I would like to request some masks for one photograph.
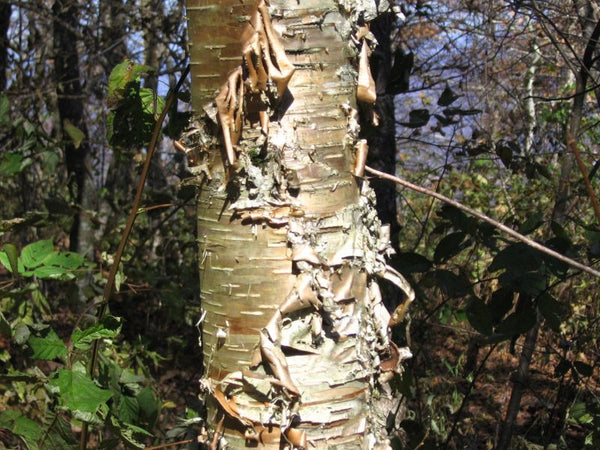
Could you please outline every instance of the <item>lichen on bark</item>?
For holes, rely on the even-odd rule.
[[[409,349],[399,349],[389,338],[390,316],[383,305],[376,278],[384,278],[401,286],[409,303],[414,295],[403,277],[386,264],[385,257],[391,252],[388,227],[381,224],[374,209],[374,195],[363,176],[366,143],[358,140],[357,101],[372,105],[375,94],[368,64],[369,46],[375,45],[368,32],[368,20],[378,9],[369,2],[303,0],[211,2],[189,0],[195,121],[186,135],[186,147],[194,154],[199,187],[198,210],[202,306],[205,312],[202,337],[205,373],[202,382],[209,412],[210,444],[213,448],[240,448],[259,445],[269,448],[374,448],[387,446],[386,416],[396,401],[387,381],[401,371],[401,361],[410,355]],[[241,45],[231,38],[231,33],[242,37]]]

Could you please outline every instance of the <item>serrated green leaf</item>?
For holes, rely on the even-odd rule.
[[[121,319],[113,316],[108,315],[103,317],[100,322],[84,330],[75,329],[71,336],[72,343],[75,348],[85,350],[89,349],[94,341],[98,339],[103,339],[112,338],[119,334],[121,329]]]
[[[128,84],[132,82],[139,82],[141,76],[154,72],[153,68],[148,66],[140,65],[130,60],[126,60],[116,66],[111,72],[108,82],[107,105],[111,107],[115,106],[125,95]]]
[[[80,148],[81,142],[85,139],[85,135],[82,130],[81,130],[70,121],[67,119],[63,121],[63,127],[65,131],[71,139],[76,149]]]
[[[443,107],[448,106],[461,97],[455,93],[454,92],[449,86],[446,86],[446,87],[442,93],[437,103],[438,105]]]
[[[29,244],[22,249],[21,255],[21,259],[25,267],[30,268],[34,268],[39,266],[43,263],[44,259],[54,252],[52,239],[48,239],[46,240],[42,240]]]
[[[10,432],[23,438],[27,444],[29,448],[36,448],[35,443],[42,437],[42,430],[39,424],[30,419],[20,412],[12,410],[8,410],[0,412],[0,428],[7,428]]]
[[[112,392],[98,387],[90,378],[85,375],[65,369],[58,369],[56,378],[50,380],[50,385],[58,388],[60,393],[59,400],[64,407],[72,411],[77,410],[92,413],[96,412],[100,406],[112,397]]]
[[[164,108],[165,102],[163,98],[157,95],[152,89],[146,88],[139,88],[139,94],[142,106],[143,113],[153,116],[155,121],[161,113]]]
[[[53,360],[56,358],[60,358],[65,359],[67,355],[67,349],[64,343],[51,328],[47,335],[43,337],[30,336],[28,340],[29,345],[33,351],[32,358],[46,360]]]

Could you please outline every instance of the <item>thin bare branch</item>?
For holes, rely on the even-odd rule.
[[[426,188],[419,186],[397,177],[383,172],[378,171],[367,166],[365,171],[377,176],[377,177],[388,180],[412,190],[435,198],[475,217],[489,224],[531,247],[556,259],[580,270],[597,277],[600,277],[600,272],[592,268],[565,256],[521,234],[509,227],[489,217],[482,213],[462,204],[443,195]]]

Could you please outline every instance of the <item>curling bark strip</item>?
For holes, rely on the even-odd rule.
[[[367,143],[359,141],[358,102],[371,106],[375,93],[368,63],[369,45],[376,45],[365,24],[379,13],[374,2],[320,0],[228,1],[188,0],[195,120],[182,139],[197,165],[190,169],[198,175],[198,224],[202,307],[205,312],[202,337],[205,374],[201,382],[206,395],[210,435],[205,439],[214,448],[243,448],[247,446],[348,449],[386,447],[386,415],[397,401],[387,383],[411,352],[396,347],[389,338],[390,315],[383,305],[376,278],[384,278],[401,286],[409,303],[415,296],[403,277],[385,264],[390,251],[388,227],[381,224],[374,209],[374,194],[362,176]],[[379,8],[386,11],[390,6],[381,0]]]

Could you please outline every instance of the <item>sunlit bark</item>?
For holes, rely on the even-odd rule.
[[[290,1],[221,1],[188,1],[193,85],[193,104],[197,117],[184,142],[193,155],[199,188],[198,223],[202,305],[204,312],[202,336],[205,374],[202,383],[208,402],[210,437],[213,448],[256,446],[279,448],[285,444],[298,448],[375,448],[386,443],[386,417],[397,404],[387,382],[397,373],[409,350],[397,348],[389,339],[389,315],[382,303],[376,277],[383,277],[400,285],[411,300],[413,294],[402,277],[386,265],[385,257],[389,252],[389,228],[381,225],[374,208],[374,194],[362,176],[366,143],[358,140],[357,98],[369,109],[376,96],[368,62],[374,41],[367,25],[377,14],[375,4],[310,0]]]

